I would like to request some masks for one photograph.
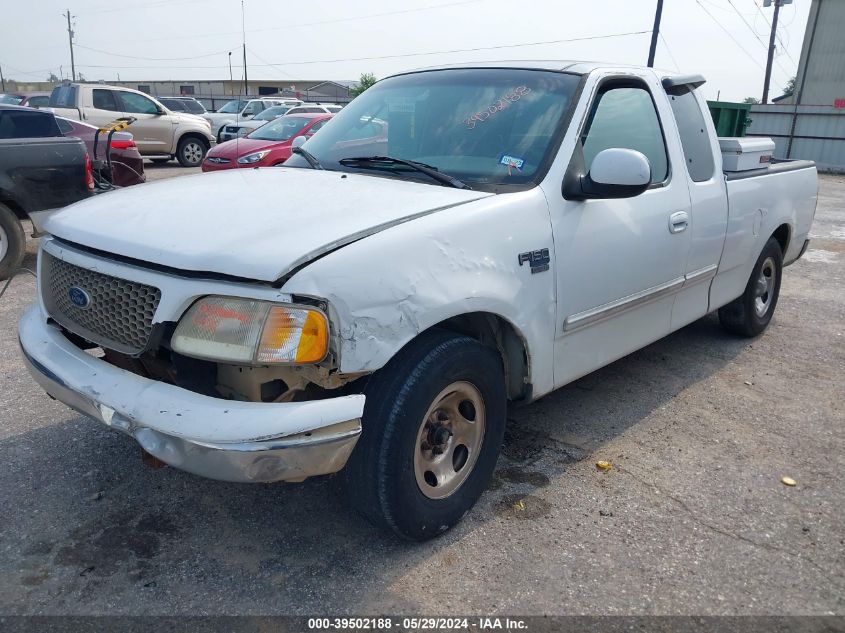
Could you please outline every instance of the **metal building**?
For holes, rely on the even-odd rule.
[[[776,156],[780,158],[801,158],[815,160],[821,169],[845,172],[845,37],[845,0],[812,0],[793,93],[774,100],[771,105],[755,105],[751,111],[751,123],[747,135],[772,137],[776,144]]]

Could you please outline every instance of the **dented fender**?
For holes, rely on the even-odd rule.
[[[523,192],[502,194],[469,203],[390,228],[338,250],[306,266],[287,281],[281,289],[285,294],[321,297],[328,302],[335,347],[342,373],[372,372],[381,368],[407,343],[427,329],[447,319],[470,313],[491,313],[510,323],[525,344],[529,363],[529,375],[536,395],[552,388],[552,342],[550,333],[554,331],[555,307],[554,266],[539,271],[524,254],[539,251],[549,260],[554,255],[548,205],[540,188]]]

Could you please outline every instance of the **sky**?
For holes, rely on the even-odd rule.
[[[73,16],[76,68],[89,80],[124,81],[228,79],[230,50],[235,78],[242,78],[242,17],[245,30],[249,79],[351,80],[368,71],[381,78],[400,71],[441,64],[492,60],[569,59],[646,64],[656,0],[406,0],[313,1],[243,0],[225,0],[38,0],[35,11],[30,3],[2,0],[0,31],[0,66],[6,79],[45,81],[50,73],[70,77],[70,58],[65,10]],[[669,70],[702,74],[709,80],[702,89],[708,99],[736,100],[761,95],[773,6],[763,9],[761,0],[665,0],[655,65]],[[795,0],[782,8],[771,92],[775,97],[795,74],[811,0]]]

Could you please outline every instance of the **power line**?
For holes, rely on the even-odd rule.
[[[156,58],[144,57],[122,54],[86,46],[76,43],[75,47],[104,54],[111,56],[146,61],[183,61],[211,57],[228,53],[234,46],[217,52],[194,56],[189,57],[169,58]]]
[[[785,53],[796,67],[796,69],[798,65],[794,60],[789,52],[788,47],[784,44],[783,40],[780,36],[780,34],[776,34],[777,39]],[[755,0],[751,0],[755,7],[759,15],[763,17],[765,25],[770,28],[772,23],[767,19],[765,14],[756,2]],[[798,11],[796,9],[793,14],[793,21],[795,15]],[[755,32],[756,35],[756,29]]]
[[[676,71],[680,72],[680,68],[662,32],[660,32],[659,35],[660,38],[663,43],[666,50],[675,67]]]
[[[752,62],[762,70],[764,69],[757,61],[755,57],[748,51],[742,45],[715,17],[706,8],[699,0],[695,0],[698,5],[719,27],[749,58]]]
[[[296,28],[364,20],[379,17],[383,17],[413,13],[444,8],[451,8],[462,5],[473,4],[483,1],[487,2],[491,0],[462,0],[464,1],[441,4],[369,14],[330,19],[304,23],[293,24],[277,27],[269,27],[249,30],[246,32],[253,33],[279,31],[285,31]],[[193,35],[179,35],[178,40],[192,39],[230,35],[240,35],[241,32],[229,31],[231,32],[204,33]],[[159,38],[145,38],[143,42],[166,41],[174,39],[173,37],[163,37]]]
[[[743,14],[737,9],[732,0],[727,0],[730,5],[756,39],[767,52],[769,47],[761,38],[757,32],[745,18]],[[783,67],[779,60],[775,59],[775,63],[777,63],[782,72],[784,72],[787,76],[791,73]]]
[[[276,66],[309,65],[313,64],[380,60],[446,54],[508,49],[530,46],[546,45],[630,36],[650,33],[650,30],[637,31],[612,34],[561,39],[492,46],[445,50],[408,53],[367,57],[293,61],[278,63],[253,64],[253,66]],[[83,65],[89,68],[140,69],[161,68],[174,68],[173,66],[130,66],[92,65]],[[181,69],[215,69],[220,67],[216,66],[175,66]]]

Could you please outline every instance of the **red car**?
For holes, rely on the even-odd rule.
[[[112,175],[111,182],[117,186],[124,187],[142,183],[146,181],[142,157],[139,152],[131,133],[127,132],[116,132],[112,138],[111,148],[112,168]],[[56,121],[64,136],[79,138],[86,144],[89,156],[94,157],[93,145],[97,128],[86,123],[57,116]],[[99,138],[97,152],[98,159],[104,160],[107,135],[100,133]]]
[[[334,115],[323,113],[311,114],[285,115],[267,123],[246,136],[221,143],[208,152],[202,164],[202,172],[236,168],[280,165],[291,156],[291,145],[294,138],[298,136],[310,137]]]

